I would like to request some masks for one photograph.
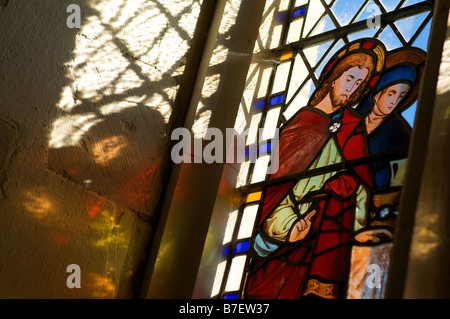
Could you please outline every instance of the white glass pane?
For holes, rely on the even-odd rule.
[[[287,61],[288,62],[284,62],[280,63],[276,70],[276,72],[274,82],[272,89],[272,94],[284,91],[286,88],[287,78],[288,78],[291,62]]]
[[[247,138],[246,145],[250,145],[255,143],[257,142],[257,138],[258,128],[261,120],[262,114],[260,113],[253,115],[251,120]]]
[[[266,2],[263,17],[265,17],[260,26],[259,31],[258,39],[255,43],[254,52],[258,52],[263,51],[269,47],[269,43],[268,42],[270,38],[271,28],[274,14],[275,10],[273,6],[273,0],[271,0]]]
[[[316,22],[321,16],[324,12],[325,10],[320,1],[316,0],[315,1],[311,1],[307,10],[307,16],[305,21],[305,25],[302,37],[307,37],[305,36],[309,33]]]
[[[345,45],[344,41],[343,40],[339,40],[334,46],[332,49],[323,60],[321,64],[319,65],[315,71],[316,77],[317,78],[319,78],[323,69],[327,63],[329,63],[330,60],[333,55]]]
[[[247,256],[240,256],[233,258],[230,269],[226,286],[225,291],[234,291],[239,290],[245,265],[246,260]]]
[[[258,82],[258,80],[262,71],[262,68],[256,63],[251,64],[251,65],[247,74],[246,86],[243,95],[241,106],[242,107],[247,111],[246,113],[250,112],[250,110],[255,93],[255,89]]]
[[[276,48],[281,45],[280,44],[283,29],[283,25],[277,25],[273,27],[272,32],[271,38],[270,49]]]
[[[242,239],[251,237],[253,232],[254,225],[258,210],[259,205],[255,204],[256,205],[250,205],[245,208],[243,214],[240,226],[238,235],[238,239]]]
[[[264,155],[256,160],[254,167],[252,176],[251,183],[257,183],[262,181],[265,180],[266,175],[270,159],[270,155]]]
[[[220,291],[220,289],[222,282],[226,265],[226,261],[224,261],[220,263],[217,268],[215,277],[211,294],[211,297],[213,297],[217,295]]]
[[[287,39],[287,43],[292,43],[298,41],[299,41],[303,24],[304,19],[302,18],[292,21],[289,26],[289,30]]]
[[[229,214],[229,215],[225,233],[223,241],[223,244],[225,244],[231,241],[237,218],[238,211],[235,211]]]
[[[303,50],[304,53],[311,67],[315,67],[317,63],[320,59],[330,47],[334,40],[330,40],[321,44],[308,47]]]
[[[311,80],[309,80],[303,87],[283,113],[284,116],[286,120],[287,120],[293,116],[299,109],[307,105],[307,104],[312,93],[313,93],[314,87]]]
[[[307,4],[308,0],[296,0],[295,5],[295,7],[301,6]]]
[[[246,185],[247,178],[249,170],[250,164],[250,162],[243,162],[245,163],[241,163],[240,166],[238,175],[236,183],[236,188],[242,187],[242,186]]]
[[[280,45],[280,41],[283,29],[283,26],[286,21],[279,18],[282,17],[287,18],[287,15],[279,14],[285,11],[289,8],[289,0],[284,0],[278,1],[270,0],[266,2],[263,17],[265,17],[261,24],[259,31],[259,35],[258,39],[255,44],[254,52],[258,52],[277,47]]]
[[[334,30],[336,27],[332,20],[331,19],[327,14],[326,16],[324,16],[311,33],[310,36],[312,36],[320,34],[327,31]]]
[[[279,107],[277,108],[273,108],[268,111],[266,117],[263,130],[260,139],[260,141],[266,141],[274,138],[277,127],[280,112],[281,108]]]
[[[279,10],[280,12],[285,11],[289,9],[289,5],[291,0],[283,0],[279,1],[280,3]]]
[[[257,98],[259,98],[263,97],[267,95],[268,87],[270,79],[271,74],[272,72],[272,68],[268,67],[269,68],[264,69],[261,76],[260,83],[257,95]]]
[[[286,100],[289,102],[293,95],[304,81],[309,74],[305,64],[304,64],[303,60],[299,54],[296,55],[294,63],[292,76],[290,81]]]

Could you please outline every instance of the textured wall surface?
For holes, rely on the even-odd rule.
[[[132,296],[134,278],[152,229],[149,222],[162,191],[162,167],[166,159],[170,125],[179,86],[178,76],[183,75],[186,55],[191,43],[201,7],[201,0],[43,0],[37,1],[15,0],[0,8],[0,289],[0,298],[111,298]],[[68,289],[66,267],[77,263],[81,269],[81,289]],[[65,11],[71,3],[79,5],[81,12],[81,28],[68,28],[66,22],[71,13]]]

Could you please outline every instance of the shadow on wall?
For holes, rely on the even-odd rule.
[[[174,77],[184,68],[183,59],[193,35],[189,20],[196,17],[200,8],[199,1],[124,1],[119,5],[111,0],[90,1],[89,15],[84,17],[85,22],[76,36],[72,60],[65,64],[67,77],[70,81],[69,85],[63,88],[58,105],[61,113],[52,124],[50,133],[48,163],[49,168],[85,186],[90,190],[116,201],[148,217],[160,195],[159,183],[155,183],[168,141],[168,126],[178,85]]]
[[[0,134],[0,248],[2,252],[0,296],[7,298],[101,298],[130,297],[136,287],[133,281],[151,231],[149,220],[162,192],[162,169],[169,153],[170,127],[174,113],[175,100],[182,84],[187,54],[191,44],[202,4],[202,0],[139,0],[135,1],[87,0],[42,1],[38,4],[27,0],[14,0],[0,10],[0,65]],[[82,289],[69,290],[66,286],[66,266],[73,263],[79,264],[82,271]],[[82,22],[80,29],[69,29],[65,23],[69,15],[66,11],[68,4],[80,5]]]

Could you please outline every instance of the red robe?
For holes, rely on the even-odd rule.
[[[295,243],[286,243],[270,255],[264,258],[256,256],[252,259],[247,279],[245,294],[246,298],[290,299],[313,295],[328,298],[344,298],[348,275],[354,219],[355,192],[362,181],[371,185],[369,165],[359,165],[336,174],[324,184],[322,196],[316,199],[317,212],[313,218],[311,230],[306,238]],[[319,154],[322,148],[331,136],[329,118],[320,112],[305,106],[281,132],[279,144],[279,170],[270,176],[271,179],[305,171]],[[343,113],[341,126],[334,136],[343,161],[368,156],[360,119],[346,108]],[[296,183],[295,181],[267,187],[262,212],[258,222],[260,226]],[[264,232],[261,227],[260,232]]]

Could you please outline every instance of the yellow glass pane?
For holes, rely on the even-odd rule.
[[[247,196],[247,203],[258,201],[261,199],[262,193],[263,192],[254,192],[256,193],[252,193]]]
[[[288,51],[282,54],[282,56],[280,58],[281,61],[291,58],[293,55],[293,51],[291,50],[289,51]]]
[[[352,45],[349,49],[349,51],[356,50],[354,49],[359,49],[360,47],[360,43],[356,43]]]

